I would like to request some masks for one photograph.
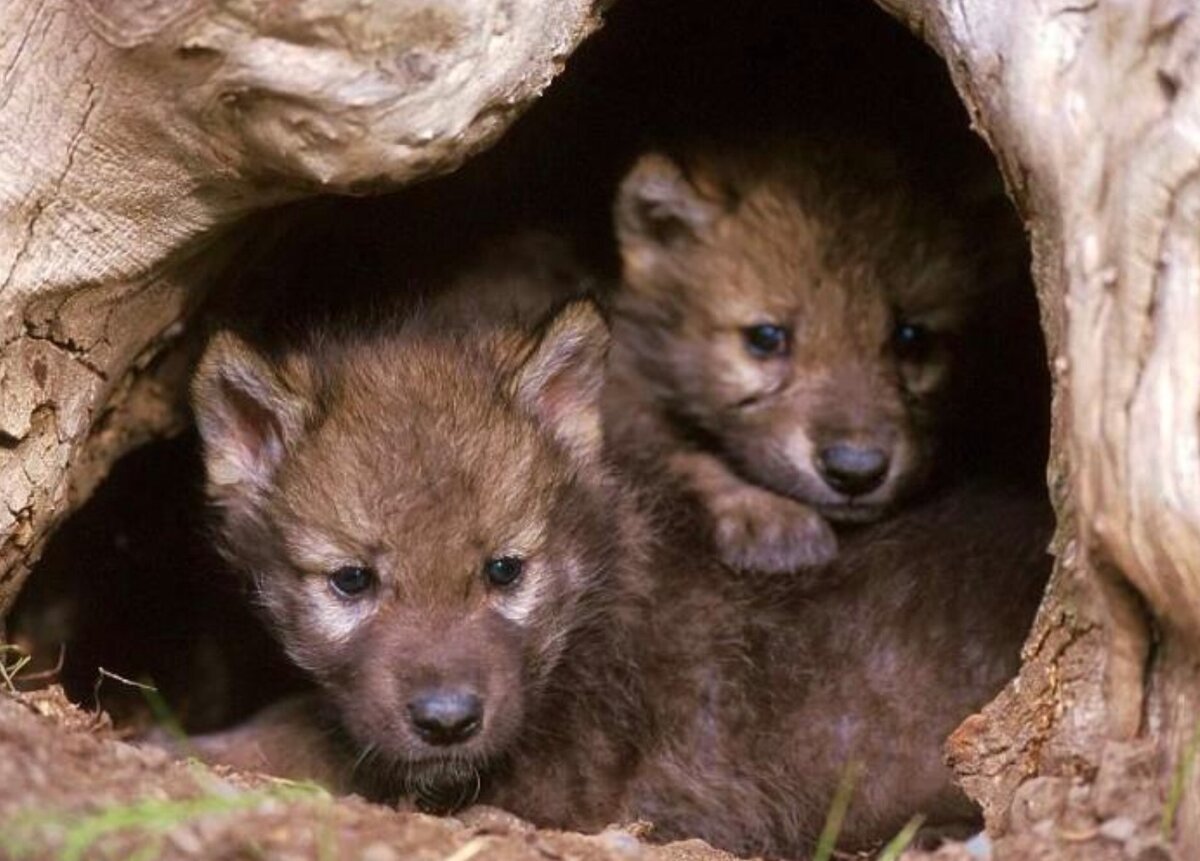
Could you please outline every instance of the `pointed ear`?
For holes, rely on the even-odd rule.
[[[615,210],[616,231],[624,254],[632,250],[662,248],[697,238],[718,218],[725,206],[718,188],[695,177],[689,177],[679,165],[664,155],[651,153],[642,156],[622,182],[618,194]]]
[[[602,445],[600,401],[605,375],[605,361],[610,339],[607,326],[595,305],[589,300],[577,300],[567,305],[550,320],[532,351],[514,375],[514,399],[543,423],[577,458],[590,460],[600,457]]]
[[[282,370],[274,367],[261,355],[234,334],[224,332],[217,335],[208,346],[193,378],[192,399],[197,423],[204,445],[204,459],[210,487],[216,494],[235,489],[256,492],[267,484],[288,448],[295,443],[304,427],[308,408],[305,399],[286,382]]]

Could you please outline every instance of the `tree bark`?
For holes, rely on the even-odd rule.
[[[1051,482],[1060,516],[1059,565],[1029,643],[1022,675],[987,711],[965,723],[951,742],[950,755],[985,808],[995,833],[1011,829],[1018,788],[1032,776],[1101,782],[1118,759],[1142,776],[1152,762],[1158,816],[1166,810],[1165,791],[1200,718],[1200,672],[1194,652],[1200,633],[1200,103],[1200,19],[1193,4],[1182,1],[878,0],[942,54],[978,129],[991,144],[1031,235],[1037,284],[1056,385]],[[1183,858],[1200,854],[1200,786],[1193,770],[1174,826]],[[1081,813],[1069,803],[1057,811],[1059,821]],[[1086,814],[1098,822],[1105,813],[1091,802]]]
[[[121,452],[177,422],[185,363],[164,358],[212,280],[238,251],[238,231],[224,229],[250,211],[306,194],[380,192],[454,167],[493,141],[563,66],[566,56],[599,23],[597,0],[298,0],[281,4],[264,0],[43,0],[0,5],[0,491],[0,621],[10,606],[50,529],[81,502]]]

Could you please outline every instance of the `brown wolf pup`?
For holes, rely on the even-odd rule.
[[[592,830],[620,820],[650,819],[657,839],[700,837],[734,852],[799,857],[810,851],[840,777],[856,762],[866,767],[843,831],[844,845],[861,847],[889,836],[919,810],[935,825],[975,819],[940,759],[940,744],[958,721],[985,702],[1010,677],[1045,574],[1045,508],[1039,499],[969,487],[916,506],[847,542],[833,584],[816,603],[786,578],[755,589],[688,545],[672,506],[611,470],[602,447],[601,404],[608,330],[590,303],[576,302],[530,334],[410,322],[355,333],[325,334],[281,355],[265,356],[228,333],[213,340],[194,378],[194,401],[224,553],[255,580],[268,623],[294,661],[314,678],[336,734],[324,742],[313,711],[282,711],[305,748],[299,752],[266,722],[259,766],[282,773],[323,775],[377,798],[414,797],[425,809],[451,810],[476,800],[501,806],[542,826]]]
[[[616,301],[614,367],[621,403],[612,407],[612,432],[647,464],[661,463],[697,497],[710,517],[713,540],[726,562],[736,568],[782,573],[826,562],[837,553],[837,540],[829,522],[859,523],[876,519],[926,482],[935,461],[935,446],[949,416],[951,384],[971,311],[978,306],[983,281],[958,223],[919,197],[884,153],[816,140],[776,140],[760,146],[700,149],[675,158],[656,153],[642,156],[622,183],[614,210],[624,278]]]

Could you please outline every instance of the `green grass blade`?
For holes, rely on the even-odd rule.
[[[1173,838],[1175,819],[1184,794],[1191,781],[1197,757],[1200,752],[1200,722],[1198,722],[1189,740],[1175,769],[1164,805],[1161,822],[1161,832],[1163,839],[1169,841]]]
[[[924,815],[917,815],[912,818],[885,846],[877,857],[875,861],[897,861],[912,842],[924,821]]]
[[[833,854],[856,785],[862,770],[862,763],[850,762],[843,772],[828,811],[826,821],[811,861],[829,861]]]

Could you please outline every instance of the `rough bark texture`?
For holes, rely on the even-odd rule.
[[[1176,0],[1070,2],[1030,0],[879,0],[942,53],[980,131],[993,146],[1030,231],[1044,322],[1058,386],[1051,477],[1060,514],[1059,567],[1031,639],[1022,676],[983,714],[963,724],[949,751],[999,834],[1013,825],[1014,795],[1027,776],[1072,777],[1089,793],[1086,805],[1063,802],[1041,817],[1068,831],[1065,821],[1088,805],[1093,831],[1103,825],[1095,788],[1122,761],[1135,778],[1155,769],[1153,818],[1163,814],[1162,794],[1200,717],[1200,674],[1193,650],[1200,635],[1200,190],[1200,19],[1193,3]],[[1200,854],[1200,788],[1194,771],[1175,824],[1182,858]]]
[[[41,0],[0,5],[0,493],[0,620],[10,605],[44,538],[130,445],[177,422],[182,362],[159,361],[220,267],[238,251],[237,232],[220,229],[253,209],[308,194],[380,192],[451,168],[492,141],[549,82],[578,42],[598,23],[595,0],[304,0],[282,3],[265,0]]]

